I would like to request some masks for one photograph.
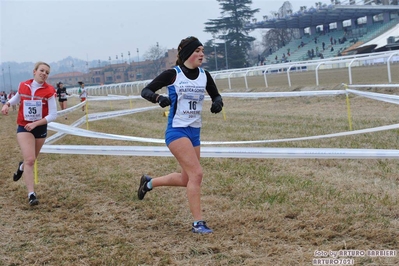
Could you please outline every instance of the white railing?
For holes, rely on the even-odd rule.
[[[349,73],[349,84],[352,84],[352,66],[365,66],[383,63],[387,65],[387,82],[392,83],[391,64],[399,62],[399,51],[389,51],[387,52],[373,53],[348,56],[344,56],[324,59],[305,61],[292,62],[259,66],[256,66],[247,68],[233,69],[210,72],[215,81],[220,80],[227,79],[228,83],[228,87],[231,91],[232,87],[231,82],[232,78],[243,78],[245,85],[245,90],[249,90],[248,77],[255,76],[264,76],[265,88],[268,88],[267,76],[273,73],[286,73],[287,77],[287,84],[290,88],[293,85],[291,81],[290,73],[294,72],[309,71],[314,71],[316,79],[316,86],[320,86],[319,77],[319,69],[328,69],[347,68]],[[140,91],[152,80],[145,80],[132,82],[85,87],[88,91],[89,95],[105,95],[112,94],[129,95],[140,94]],[[67,90],[72,93],[77,94],[79,88],[75,87]]]

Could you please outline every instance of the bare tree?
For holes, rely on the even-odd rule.
[[[298,29],[271,29],[266,31],[262,38],[265,49],[264,56],[268,56],[272,52],[273,52],[289,43],[293,38],[299,37],[299,33]],[[277,18],[289,16],[292,14],[292,6],[290,2],[286,0],[277,12],[272,10],[271,14],[272,16]]]
[[[160,47],[158,42],[157,41],[156,45],[150,47],[148,51],[144,54],[144,58],[149,61],[152,62],[149,66],[146,72],[146,76],[150,76],[154,77],[160,74],[163,68],[164,69],[165,68],[166,60],[167,49],[163,47]]]

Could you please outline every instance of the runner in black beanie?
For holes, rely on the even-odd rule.
[[[141,92],[141,96],[151,102],[157,103],[163,108],[169,106],[168,121],[165,132],[165,143],[180,165],[181,171],[170,173],[162,176],[154,177],[145,174],[141,176],[137,194],[139,200],[143,200],[146,193],[158,187],[166,186],[185,187],[189,206],[193,217],[192,232],[199,234],[208,234],[214,232],[207,225],[202,216],[201,199],[201,184],[203,177],[203,172],[200,162],[200,134],[202,123],[201,115],[203,110],[205,95],[208,94],[212,100],[210,111],[215,114],[221,112],[223,107],[222,98],[210,73],[201,67],[204,59],[204,48],[201,42],[195,37],[188,37],[179,42],[176,66],[163,72],[152,80]],[[162,95],[155,92],[164,87],[168,88],[168,95]]]

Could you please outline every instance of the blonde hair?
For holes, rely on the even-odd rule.
[[[38,62],[36,62],[34,66],[34,70],[37,70],[38,69],[40,65],[45,65],[50,68],[50,65],[44,62],[40,61]]]

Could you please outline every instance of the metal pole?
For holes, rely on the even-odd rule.
[[[72,68],[72,81],[75,82],[76,82],[74,71],[74,66],[73,62],[71,66]]]
[[[227,52],[227,48],[226,39],[225,42],[225,55],[226,65],[226,69],[228,69],[228,59]]]
[[[216,47],[214,44],[214,52],[215,56],[214,54],[215,60],[215,70],[217,71],[218,70],[217,57]]]
[[[9,72],[10,84],[10,88],[12,91],[12,83],[11,78],[10,65],[8,66],[9,68]]]
[[[137,60],[136,75],[136,81],[137,79],[137,74],[140,74],[139,69],[139,48],[137,48],[136,52],[137,50],[137,55],[138,59]],[[141,75],[140,78],[141,80]]]
[[[4,86],[4,90],[6,86],[5,81],[4,72],[4,68],[2,68],[2,74]]]

